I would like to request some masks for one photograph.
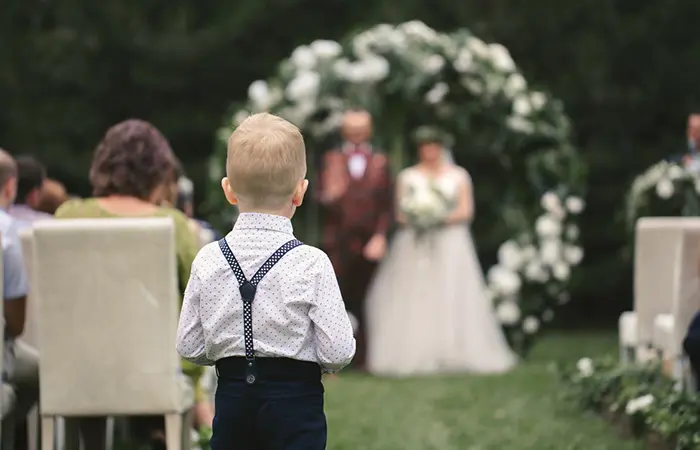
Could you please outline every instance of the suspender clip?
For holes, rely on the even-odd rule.
[[[252,385],[256,382],[257,374],[257,370],[255,361],[254,357],[250,359],[247,359],[246,364],[246,375],[245,380],[248,385]]]

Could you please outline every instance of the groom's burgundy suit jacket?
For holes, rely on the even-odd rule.
[[[346,187],[345,192],[340,198],[322,207],[322,245],[325,251],[329,253],[334,264],[339,263],[342,267],[341,258],[336,257],[333,261],[336,252],[348,253],[349,257],[362,255],[363,249],[372,236],[378,233],[387,234],[393,222],[393,184],[389,162],[386,155],[375,150],[366,156],[366,165],[363,175],[358,178],[352,177],[349,168],[349,155],[338,148],[327,152],[323,155],[319,173],[318,188],[319,194],[323,192],[325,187],[333,183],[341,183]],[[336,271],[342,268],[336,266]]]

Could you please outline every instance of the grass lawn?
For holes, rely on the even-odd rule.
[[[599,450],[635,450],[644,448],[638,443],[619,439],[612,428],[595,415],[587,415],[575,410],[558,396],[558,382],[552,366],[554,361],[573,362],[584,356],[594,356],[617,351],[615,335],[609,334],[559,333],[545,338],[537,345],[528,361],[509,374],[490,377],[464,376],[436,377],[399,380],[380,379],[348,372],[326,383],[326,409],[329,426],[328,450]]]

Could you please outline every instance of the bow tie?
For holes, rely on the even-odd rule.
[[[359,155],[366,156],[369,154],[369,150],[366,145],[360,144],[350,148],[349,153],[351,155]]]

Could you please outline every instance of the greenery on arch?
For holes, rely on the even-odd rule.
[[[488,291],[508,339],[516,350],[525,353],[544,323],[551,321],[558,306],[568,301],[572,271],[582,261],[583,251],[579,245],[578,217],[584,208],[584,171],[578,155],[570,142],[570,125],[561,103],[544,92],[531,89],[506,48],[496,43],[486,43],[465,29],[449,34],[438,33],[417,20],[395,26],[382,24],[356,34],[343,43],[321,39],[295,49],[291,56],[280,63],[277,73],[268,80],[257,80],[249,86],[247,103],[234,105],[231,116],[219,133],[219,145],[211,164],[210,176],[215,190],[223,174],[226,141],[237,124],[251,113],[268,110],[293,122],[305,132],[312,163],[336,133],[343,111],[350,106],[362,106],[375,116],[375,138],[380,147],[389,153],[396,170],[404,167],[414,158],[410,135],[420,125],[428,124],[440,127],[455,136],[454,161],[470,170],[475,186],[477,218],[472,228],[487,275]]]

